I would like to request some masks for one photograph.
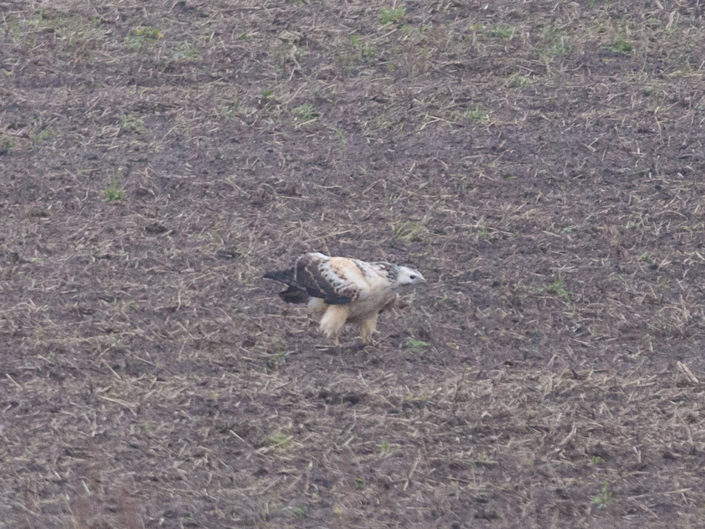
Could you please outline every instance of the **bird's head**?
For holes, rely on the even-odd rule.
[[[417,270],[409,267],[403,266],[398,266],[396,272],[397,272],[396,277],[395,284],[399,286],[411,285],[413,284],[422,283],[426,281],[422,274]]]

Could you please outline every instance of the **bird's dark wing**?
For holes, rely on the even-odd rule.
[[[296,262],[294,282],[297,287],[304,288],[309,296],[323,299],[326,304],[348,304],[356,298],[355,293],[350,284],[340,271],[331,266],[330,259],[326,256],[316,253],[308,253],[300,257]]]
[[[279,294],[286,301],[300,303],[307,300],[303,295],[319,298],[328,304],[347,304],[360,298],[365,292],[365,285],[361,284],[359,267],[353,260],[342,258],[331,258],[319,253],[307,253],[298,258],[293,268],[284,270],[264,273],[264,277],[287,284],[290,288]]]

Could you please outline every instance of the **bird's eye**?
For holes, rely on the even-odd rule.
[[[413,280],[417,278],[417,276],[413,274],[412,274],[409,276],[411,280]]]

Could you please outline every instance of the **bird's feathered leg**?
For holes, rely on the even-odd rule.
[[[339,345],[339,339],[338,337],[341,329],[348,317],[349,313],[348,307],[344,305],[329,305],[320,321],[320,328],[326,337],[334,339],[334,345]]]
[[[373,333],[376,331],[376,327],[379,313],[375,312],[375,313],[360,323],[360,329],[362,341],[364,344],[368,344],[371,342]]]

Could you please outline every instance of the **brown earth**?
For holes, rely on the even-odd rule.
[[[701,2],[391,1],[41,1],[0,1],[0,433],[0,528],[299,527],[303,528],[702,527],[705,519],[705,343],[703,275],[705,268],[705,83],[705,24]],[[346,331],[340,350],[330,346],[299,307],[283,306],[262,274],[309,250],[413,264],[430,280],[427,287],[405,292],[404,305],[382,318],[376,344],[362,348],[355,331]]]

